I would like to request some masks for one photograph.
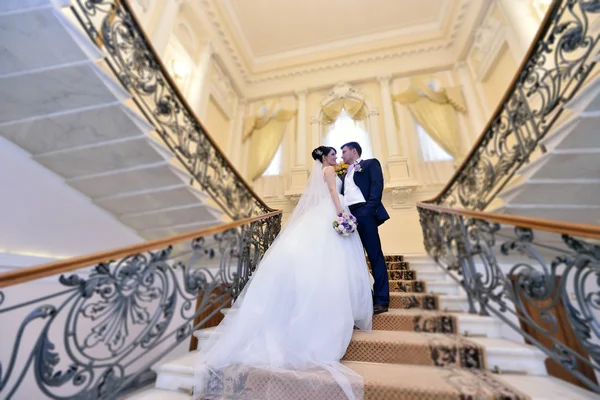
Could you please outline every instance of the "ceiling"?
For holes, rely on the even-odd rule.
[[[350,46],[357,41],[364,41],[364,36],[368,36],[373,40],[392,35],[412,34],[416,31],[425,31],[438,28],[440,16],[448,4],[448,0],[315,0],[294,1],[270,0],[222,0],[227,21],[234,29],[234,33],[242,37],[253,57],[273,56],[279,53],[312,48],[325,44],[345,47]]]
[[[460,0],[307,0],[300,1],[287,0],[216,0],[214,3],[225,29],[232,38],[252,72],[274,69],[317,61],[331,57],[349,56],[375,50],[412,44],[443,37],[447,33]]]
[[[195,9],[201,25],[208,29],[209,37],[220,51],[220,62],[229,72],[238,87],[288,81],[290,85],[304,85],[309,76],[315,77],[343,69],[354,68],[354,74],[368,70],[375,74],[393,70],[394,73],[428,65],[433,68],[439,64],[452,65],[468,41],[475,27],[492,0],[238,0],[188,0]]]

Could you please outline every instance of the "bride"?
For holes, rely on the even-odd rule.
[[[364,387],[362,377],[339,362],[344,355],[352,336],[354,326],[365,331],[371,331],[373,307],[369,274],[362,245],[357,232],[344,237],[335,232],[332,223],[338,213],[349,211],[340,192],[342,182],[335,174],[336,149],[321,145],[311,153],[315,163],[305,191],[287,223],[261,261],[258,268],[224,319],[201,349],[195,363],[196,391],[200,399],[230,398],[243,399],[363,399]]]

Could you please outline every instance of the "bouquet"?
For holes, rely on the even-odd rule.
[[[343,236],[348,236],[356,230],[358,225],[356,218],[352,214],[348,214],[344,212],[345,213],[339,213],[337,217],[333,222],[333,227],[337,233]]]
[[[346,174],[348,169],[349,165],[341,161],[334,167],[334,169],[337,175],[341,177]]]

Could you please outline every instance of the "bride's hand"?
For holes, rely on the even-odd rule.
[[[339,209],[337,211],[337,216],[339,216],[343,214],[343,210]]]

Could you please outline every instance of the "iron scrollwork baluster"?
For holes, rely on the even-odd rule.
[[[185,102],[144,35],[142,28],[138,26],[126,0],[72,0],[72,10],[92,41],[98,45],[105,55],[105,60],[125,89],[131,94],[136,105],[156,131],[164,143],[190,174],[190,184],[197,183],[220,207],[231,219],[240,219],[272,212],[251,190],[226,159]]]
[[[544,240],[552,240],[549,244],[536,239],[539,235],[533,229],[514,226],[510,236],[508,227],[481,219],[461,217],[448,213],[419,208],[426,250],[438,263],[449,270],[461,270],[464,278],[461,283],[471,304],[477,304],[481,315],[491,315],[499,319],[541,350],[594,391],[600,392],[600,386],[584,370],[600,372],[600,246],[565,234],[545,233]],[[583,356],[580,350],[571,343],[564,343],[554,334],[561,330],[561,326],[570,326],[578,343],[587,355]],[[564,307],[567,320],[560,320],[557,313],[558,307]],[[545,336],[544,344],[535,335]],[[560,235],[560,244],[556,244]],[[471,312],[476,312],[471,305]]]
[[[599,36],[591,21],[597,22],[600,7],[598,1],[584,0],[561,0],[552,3],[549,18],[542,30],[540,39],[534,46],[517,78],[471,156],[457,172],[451,183],[437,198],[435,203],[449,207],[459,206],[466,209],[484,210],[502,190],[537,148],[540,142],[548,133],[564,110],[564,106],[577,92],[596,63],[593,50],[597,47]]]
[[[149,251],[98,264],[89,273],[83,272],[59,276],[57,290],[49,295],[7,306],[21,288],[17,287],[0,291],[0,314],[5,332],[9,329],[8,319],[19,320],[13,335],[3,336],[5,345],[12,349],[7,359],[0,360],[0,397],[7,400],[36,386],[43,397],[51,399],[114,399],[127,390],[148,383],[138,378],[149,371],[149,367],[184,341],[198,328],[240,294],[258,263],[279,232],[281,218],[279,214],[230,230],[153,251]],[[196,324],[197,317],[211,313]]]

